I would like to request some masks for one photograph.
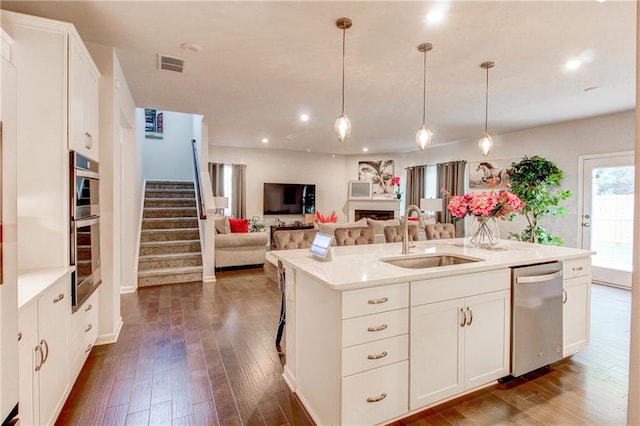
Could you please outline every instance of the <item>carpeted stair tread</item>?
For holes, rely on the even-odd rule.
[[[190,266],[188,267],[164,268],[139,271],[138,276],[139,278],[160,276],[177,275],[181,274],[198,273],[202,273],[202,266]]]

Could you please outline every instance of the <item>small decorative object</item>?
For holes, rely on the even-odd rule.
[[[262,221],[259,216],[253,216],[250,218],[249,225],[249,231],[253,233],[254,232],[261,232],[265,229],[263,224]]]
[[[396,187],[394,194],[396,199],[401,199],[402,195],[402,194],[399,190],[400,181],[400,177],[399,176],[395,176],[391,179],[390,186],[392,187]]]
[[[335,212],[333,210],[331,214],[326,216],[322,215],[319,211],[316,211],[316,222],[319,223],[337,223],[337,216]]]
[[[525,204],[518,196],[508,190],[501,190],[498,192],[493,192],[470,193],[460,196],[451,196],[447,207],[450,213],[454,216],[455,220],[460,220],[468,215],[474,217],[476,221],[476,227],[470,241],[474,245],[481,248],[491,248],[499,242],[499,233],[497,224],[495,218],[504,219],[523,209]]]

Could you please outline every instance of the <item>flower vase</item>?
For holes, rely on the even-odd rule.
[[[475,247],[487,249],[496,245],[500,241],[499,229],[496,221],[494,217],[477,217],[475,223],[475,227],[470,241]]]

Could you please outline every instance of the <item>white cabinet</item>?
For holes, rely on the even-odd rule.
[[[98,336],[98,322],[99,292],[95,291],[80,308],[80,309],[71,316],[70,335],[70,381],[73,383],[79,374]]]
[[[68,272],[36,297],[21,307],[19,311],[19,329],[23,339],[19,342],[20,404],[20,418],[22,424],[39,424],[46,425],[53,424],[61,410],[70,388],[69,371],[69,319],[71,310],[70,297],[70,276]]]
[[[69,38],[68,93],[68,122],[69,130],[68,145],[70,150],[76,151],[89,158],[98,161],[98,85],[99,73],[83,43],[72,33]]]
[[[588,345],[589,340],[591,278],[591,265],[590,258],[586,258],[563,262],[563,285],[564,289],[563,300],[563,356],[566,357],[572,355]]]
[[[414,282],[411,287],[412,303],[410,317],[410,373],[409,410],[415,410],[460,393],[484,385],[509,374],[510,364],[510,279],[508,269],[466,276],[460,276]],[[479,295],[478,291],[488,291]]]

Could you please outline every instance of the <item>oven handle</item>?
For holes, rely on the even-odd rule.
[[[99,173],[85,170],[76,168],[75,171],[75,176],[78,177],[83,177],[91,179],[99,180]]]
[[[74,221],[75,226],[76,230],[77,228],[89,226],[94,225],[99,223],[100,219],[99,217],[90,217],[92,218],[83,219],[79,219]]]

